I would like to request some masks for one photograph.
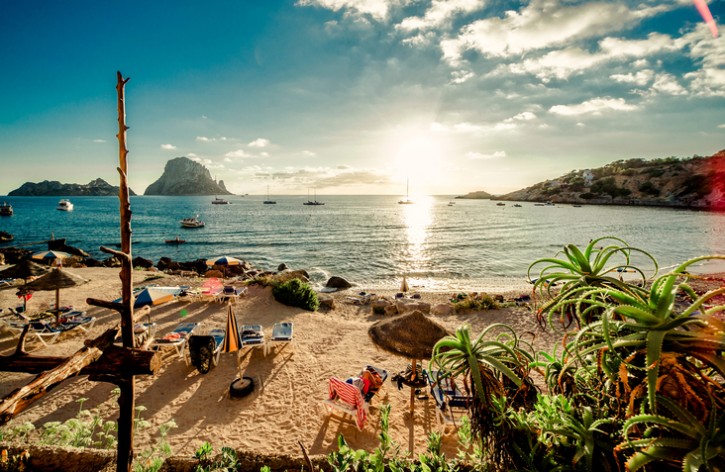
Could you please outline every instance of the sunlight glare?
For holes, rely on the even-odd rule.
[[[399,127],[392,132],[388,145],[391,154],[393,170],[396,175],[404,176],[411,179],[411,189],[420,188],[424,185],[435,180],[444,161],[442,139],[431,129],[424,127],[417,126],[415,127]]]
[[[432,221],[432,209],[433,199],[429,197],[419,197],[413,205],[401,205],[400,208],[403,213],[403,222],[406,228],[408,248],[406,254],[406,259],[404,263],[407,268],[407,272],[414,272],[423,268],[424,263],[428,258],[424,247],[428,237],[428,231]]]

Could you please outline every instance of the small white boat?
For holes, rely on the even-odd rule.
[[[222,198],[215,197],[215,198],[216,199],[212,200],[212,204],[231,204],[231,202]]]
[[[199,215],[196,215],[198,216],[187,218],[185,218],[180,221],[181,226],[185,228],[200,228],[205,226],[205,223],[201,220],[199,219]]]
[[[410,200],[409,195],[409,180],[407,180],[406,185],[406,198],[403,200],[398,201],[398,204],[406,204],[404,205],[410,204],[414,204],[414,201]]]
[[[13,207],[9,204],[7,202],[3,202],[0,206],[0,216],[12,216],[13,214]]]
[[[57,210],[64,211],[72,211],[74,208],[74,206],[69,200],[65,199],[61,199],[58,204],[56,208]]]

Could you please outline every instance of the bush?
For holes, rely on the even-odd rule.
[[[648,181],[645,182],[639,186],[639,191],[653,196],[658,196],[660,195],[660,191],[652,182]]]
[[[311,311],[316,311],[319,307],[320,303],[317,295],[309,284],[303,282],[298,279],[292,279],[275,287],[272,292],[275,299],[279,302],[286,305],[305,309]]]

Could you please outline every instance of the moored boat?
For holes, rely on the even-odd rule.
[[[168,240],[165,240],[165,243],[168,244],[176,245],[180,244],[185,243],[185,240],[181,239],[177,236],[176,238]]]
[[[74,209],[74,205],[69,200],[65,199],[61,199],[58,204],[56,208],[57,210],[64,211],[71,211]]]
[[[212,204],[231,204],[231,202],[222,198],[215,197],[215,198],[216,199],[212,200]]]
[[[3,202],[0,206],[0,216],[12,216],[13,214],[13,207],[9,204],[7,202]]]
[[[205,226],[205,223],[201,220],[199,219],[199,215],[196,215],[198,216],[187,218],[185,218],[180,221],[181,226],[185,228],[200,228]]]

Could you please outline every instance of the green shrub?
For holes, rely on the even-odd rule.
[[[318,297],[310,285],[298,279],[292,279],[275,287],[272,292],[275,299],[279,302],[286,305],[305,309],[311,311],[316,311],[320,305]]]
[[[638,191],[654,196],[659,196],[660,194],[660,190],[653,183],[649,181],[646,181],[640,185],[638,189],[640,190]]]

